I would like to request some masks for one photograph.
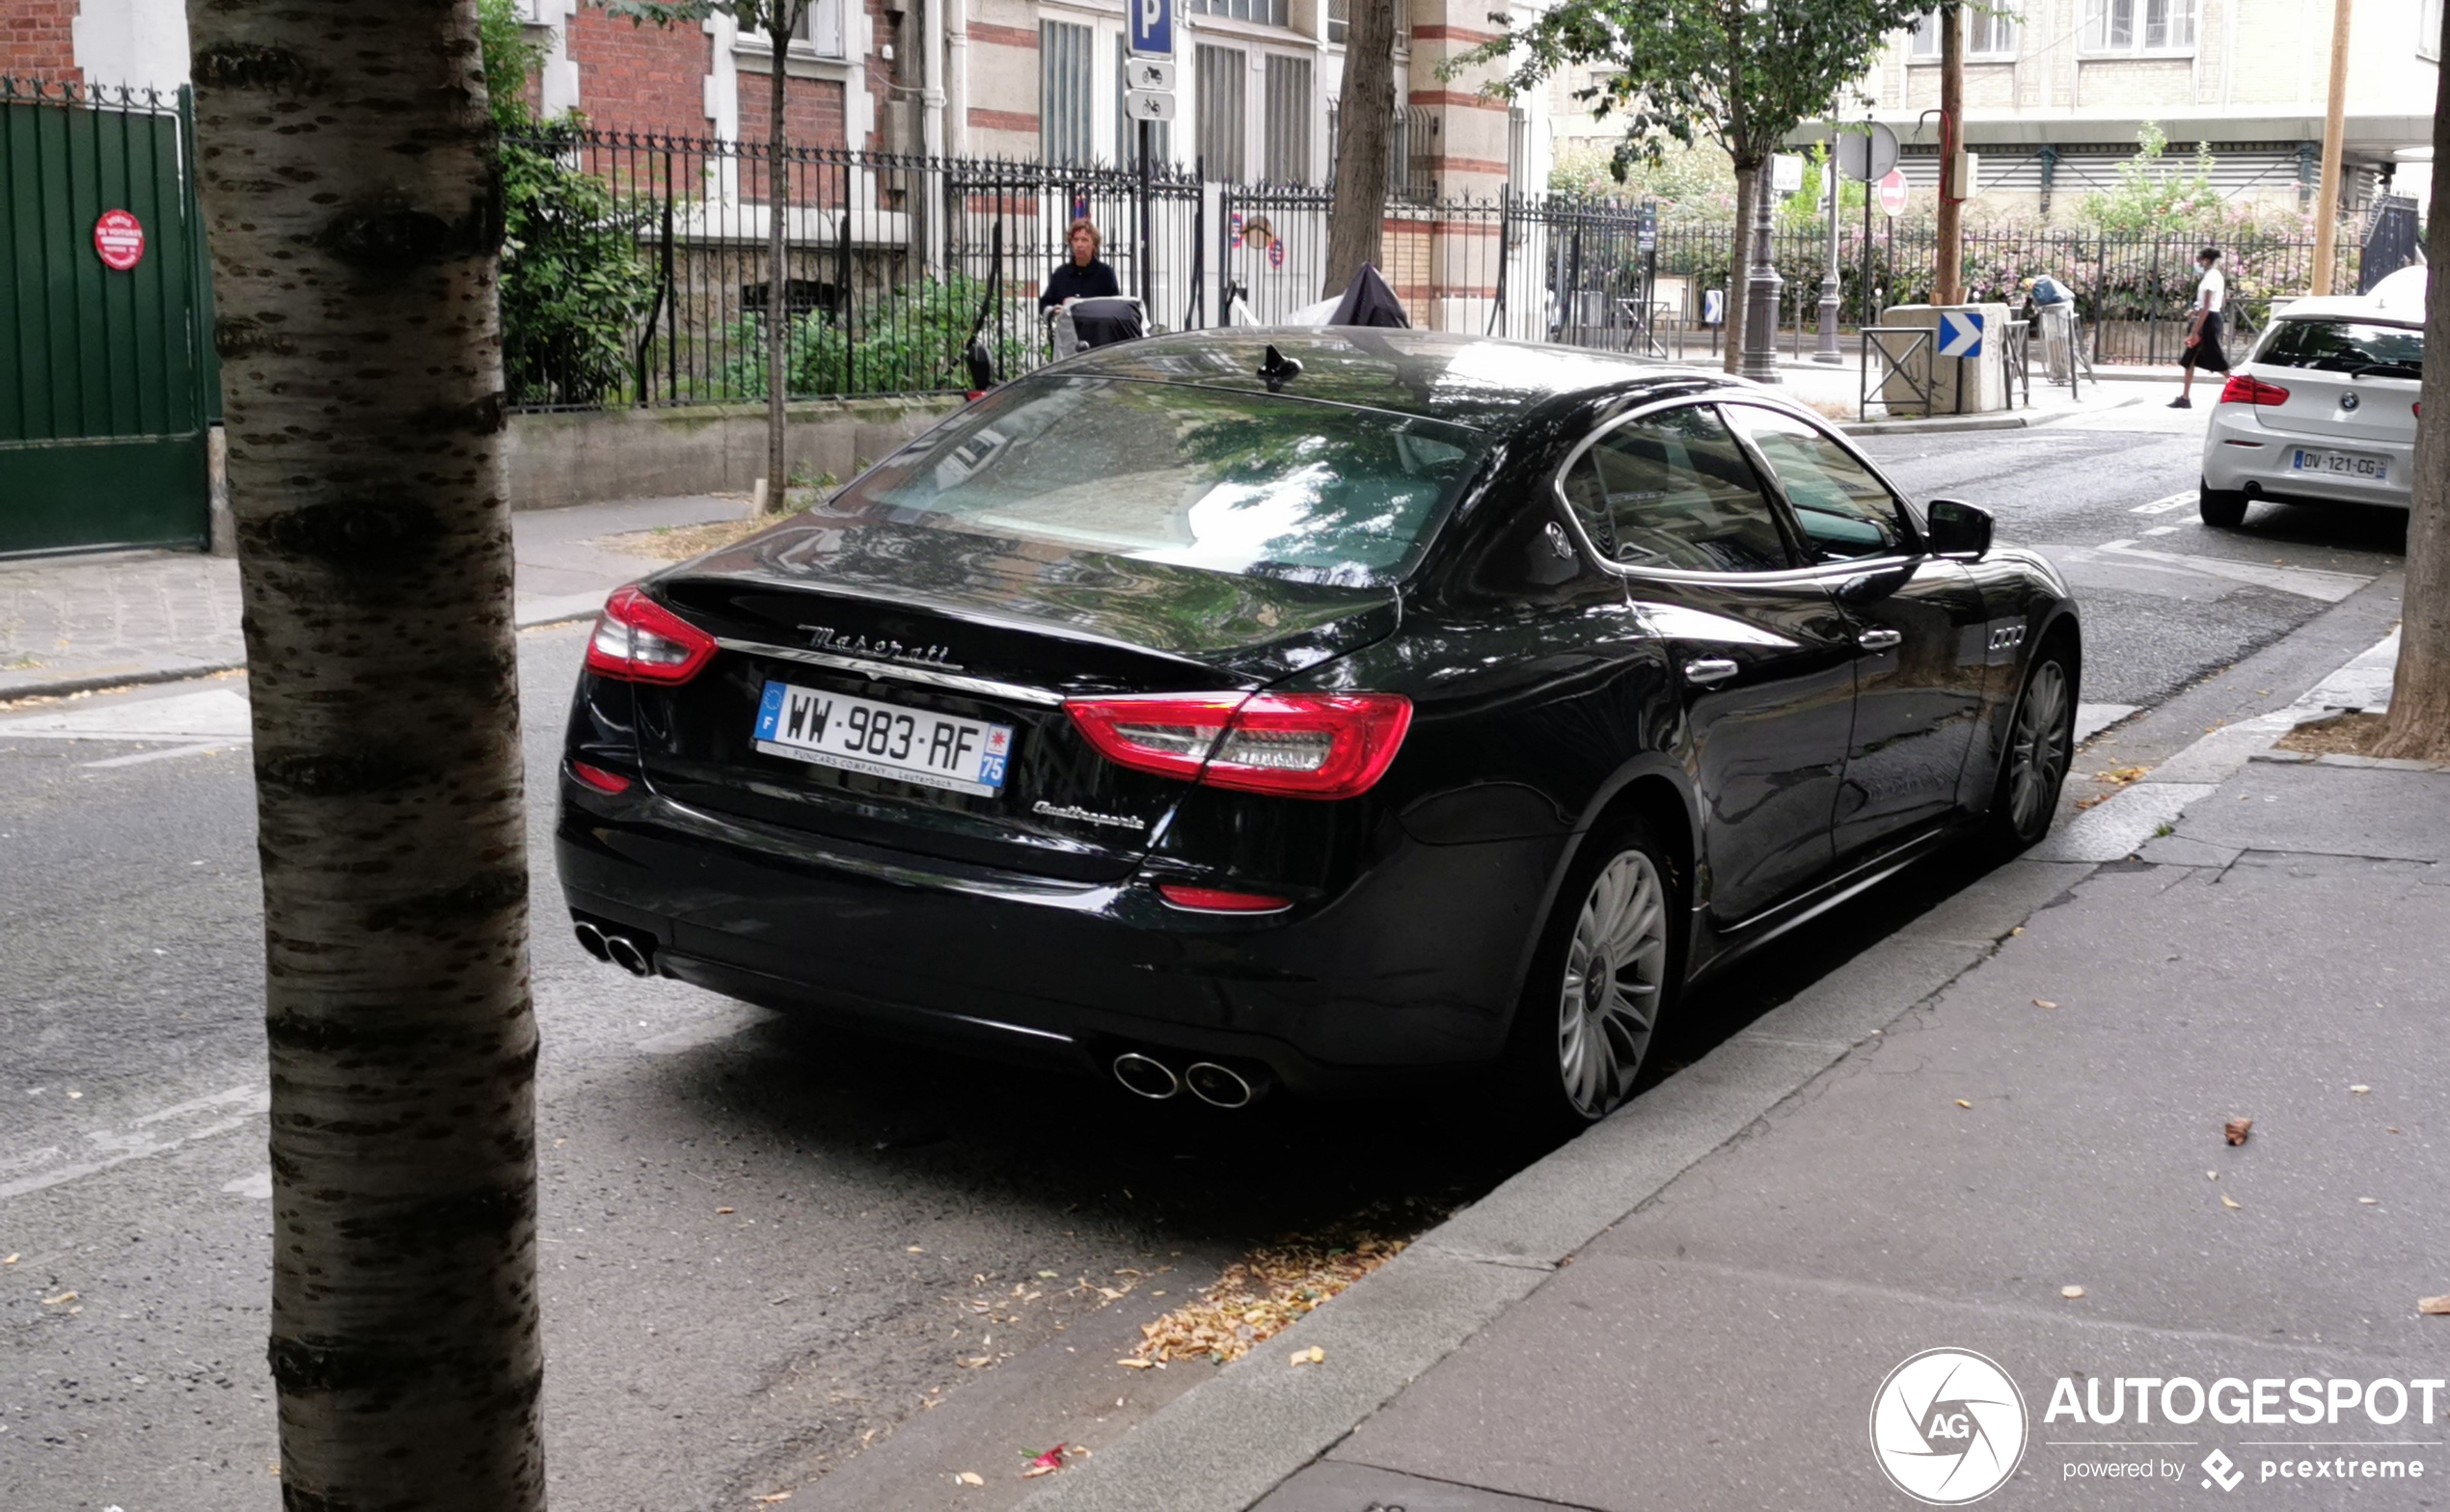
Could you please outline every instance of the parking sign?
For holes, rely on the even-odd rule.
[[[1135,53],[1172,56],[1175,50],[1172,19],[1173,0],[1129,0],[1130,11],[1130,50]]]

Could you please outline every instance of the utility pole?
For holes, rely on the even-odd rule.
[[[1839,168],[1838,148],[1841,122],[1833,116],[1829,150],[1822,168],[1828,183],[1826,240],[1823,278],[1821,282],[1815,363],[1834,365],[1842,363],[1838,342],[1838,316],[1841,292],[1839,274],[1839,218],[1842,206],[1842,185],[1844,176]]]
[[[1936,257],[1933,303],[1945,307],[1963,304],[1961,210],[1965,186],[1962,181],[1964,61],[1963,54],[1963,21],[1959,0],[1947,0],[1937,11],[1941,37],[1941,172],[1937,202]]]
[[[2334,285],[2335,245],[2341,184],[2345,98],[2347,90],[2353,0],[2335,0],[2328,103],[2309,294],[2319,296],[2332,293]]]

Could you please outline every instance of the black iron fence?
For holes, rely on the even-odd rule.
[[[510,232],[503,281],[505,371],[513,402],[524,410],[737,402],[765,397],[769,322],[786,322],[786,392],[797,397],[955,391],[966,384],[965,351],[979,340],[1008,377],[1055,356],[1036,300],[1047,277],[1067,257],[1066,228],[1083,217],[1101,228],[1103,255],[1157,330],[1288,321],[1320,301],[1329,197],[1323,190],[1204,182],[1197,173],[924,157],[825,148],[791,148],[777,167],[763,145],[577,129],[520,136],[506,144]],[[1637,203],[1508,193],[1491,202],[1389,202],[1382,224],[1382,269],[1418,326],[1669,356],[1714,339],[1715,291],[1728,289],[1729,230],[1671,225],[1647,237]],[[2100,362],[2174,360],[2194,281],[2192,237],[2106,238],[2056,232],[1978,232],[1966,240],[1968,298],[2018,302],[2022,278],[2048,271],[2075,287]],[[1842,230],[1838,252],[1841,320],[1854,327],[1889,305],[1927,300],[1935,247],[1930,232],[1876,226],[1867,244],[1859,226]],[[2257,329],[2274,293],[2302,289],[2311,242],[2256,239],[2226,248],[2234,325]],[[1826,234],[1806,229],[1777,234],[1783,330],[1798,345],[1817,317]],[[787,272],[776,289],[767,248],[779,181]],[[2342,286],[2355,287],[2355,249],[2343,248]]]

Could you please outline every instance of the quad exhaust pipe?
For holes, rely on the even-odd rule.
[[[574,932],[581,946],[594,958],[617,965],[635,976],[642,978],[654,975],[653,956],[654,944],[651,938],[634,936],[615,930],[609,930],[590,921],[581,920],[574,923]]]
[[[1210,1061],[1194,1062],[1179,1074],[1163,1062],[1145,1052],[1128,1051],[1116,1057],[1110,1068],[1119,1083],[1134,1094],[1153,1100],[1166,1100],[1186,1089],[1196,1097],[1218,1108],[1242,1109],[1255,1100],[1264,1085],[1230,1066]]]

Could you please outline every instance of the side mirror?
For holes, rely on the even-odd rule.
[[[1987,511],[1956,500],[1941,499],[1932,500],[1927,509],[1928,541],[1933,554],[1946,556],[1961,556],[1977,559],[1987,554],[1993,539],[1993,519]]]

